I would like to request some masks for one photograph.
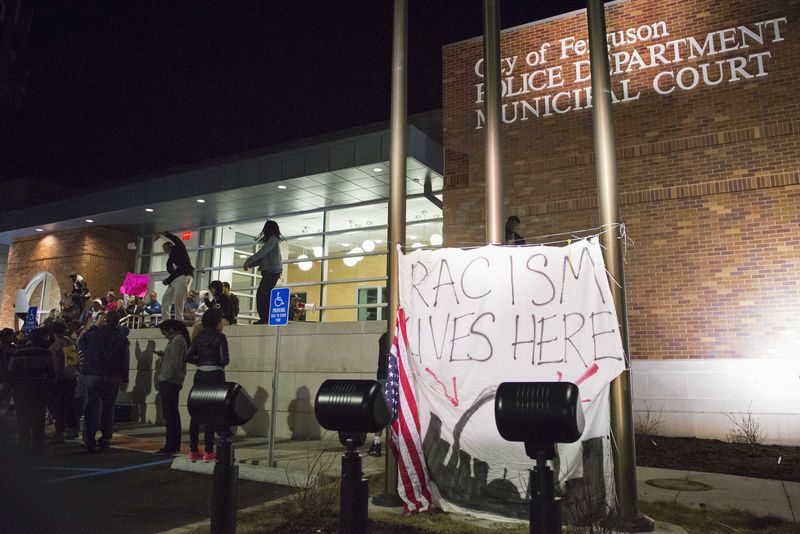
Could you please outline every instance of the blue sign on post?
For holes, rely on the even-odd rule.
[[[270,296],[270,305],[268,321],[268,325],[273,326],[283,326],[288,324],[289,312],[290,288],[272,288]]]
[[[27,317],[25,323],[24,329],[25,335],[29,335],[37,326],[37,315],[38,307],[29,307]]]

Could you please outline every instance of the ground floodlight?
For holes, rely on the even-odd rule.
[[[547,464],[547,459],[554,459],[556,454],[555,443],[572,443],[581,438],[585,424],[578,387],[574,384],[566,382],[511,382],[499,384],[495,398],[495,418],[498,431],[503,438],[509,441],[524,442],[526,453],[537,462],[530,474],[530,494],[529,524],[531,534],[562,534],[560,499],[555,496],[555,474]]]
[[[379,432],[390,422],[390,414],[379,382],[372,380],[326,380],[319,388],[315,402],[315,415],[320,425],[327,430],[338,431],[340,441],[347,448],[342,457],[342,470],[339,529],[340,534],[366,534],[368,530],[368,481],[363,475],[361,457],[357,449],[365,443],[366,432]]]
[[[373,380],[335,380],[331,379],[324,382],[318,391],[315,402],[315,415],[320,425],[327,430],[351,433],[379,432],[389,423],[390,416],[380,384]]]
[[[217,427],[239,426],[248,422],[255,414],[257,409],[253,400],[240,384],[230,382],[219,384],[197,384],[190,391],[187,404],[190,416],[199,424]]]
[[[580,399],[578,386],[567,382],[507,382],[499,385],[495,399],[495,413],[497,429],[502,437],[508,441],[546,443],[571,443],[577,441],[583,433],[585,422]]]

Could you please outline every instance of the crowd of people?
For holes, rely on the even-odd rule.
[[[130,327],[158,327],[167,341],[166,349],[154,352],[160,357],[157,380],[166,432],[165,444],[157,453],[175,455],[181,448],[181,425],[178,397],[186,375],[186,364],[196,365],[194,384],[225,383],[225,368],[230,361],[227,340],[222,331],[226,325],[238,323],[239,302],[228,283],[214,279],[200,295],[189,289],[194,269],[185,246],[177,236],[167,232],[163,249],[167,256],[168,277],[162,282],[167,288],[159,304],[156,292],[150,292],[146,301],[141,297],[124,295],[120,298],[113,289],[101,297],[92,297],[87,281],[77,272],[70,273],[71,291],[65,296],[61,309],[53,309],[41,325],[16,331],[7,327],[0,332],[0,403],[6,403],[6,412],[16,412],[20,451],[36,455],[44,451],[47,413],[53,418],[55,430],[49,442],[54,446],[81,437],[87,452],[101,452],[109,447],[112,437],[116,401],[119,393],[127,390],[130,361]],[[268,296],[281,275],[280,231],[275,221],[267,221],[257,240],[263,246],[244,262],[243,269],[259,266],[263,278],[258,289],[257,306],[260,319],[256,324],[267,324]],[[206,428],[203,451],[199,447],[200,426],[190,420],[189,431],[190,460],[214,461],[214,428]],[[193,326],[191,335],[186,325]]]

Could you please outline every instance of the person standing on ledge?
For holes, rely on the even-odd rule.
[[[170,318],[170,308],[174,305],[175,320],[184,321],[184,308],[189,285],[194,272],[194,269],[185,246],[179,238],[170,232],[164,232],[164,236],[169,240],[162,245],[163,251],[169,255],[166,266],[169,276],[162,283],[168,287],[162,298],[162,315],[164,319]],[[160,234],[154,235],[154,241],[158,240]]]
[[[243,268],[246,272],[251,266],[258,266],[262,277],[256,295],[256,303],[259,320],[253,324],[267,324],[269,313],[269,299],[271,291],[276,285],[282,273],[282,259],[280,249],[280,241],[283,241],[278,224],[273,220],[267,220],[262,230],[256,241],[262,243],[262,247],[244,262]]]
[[[520,220],[515,214],[507,218],[505,225],[505,245],[524,245],[526,244],[525,240],[517,231],[520,225]]]

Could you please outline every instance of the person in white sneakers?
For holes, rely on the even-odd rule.
[[[164,319],[170,318],[170,308],[174,305],[174,318],[180,321],[184,321],[184,308],[189,286],[193,275],[194,269],[185,246],[179,238],[170,232],[165,232],[163,236],[169,240],[162,245],[163,251],[169,255],[166,266],[169,276],[162,283],[168,287],[162,298],[162,314]],[[158,240],[160,234],[154,235],[154,241]]]

